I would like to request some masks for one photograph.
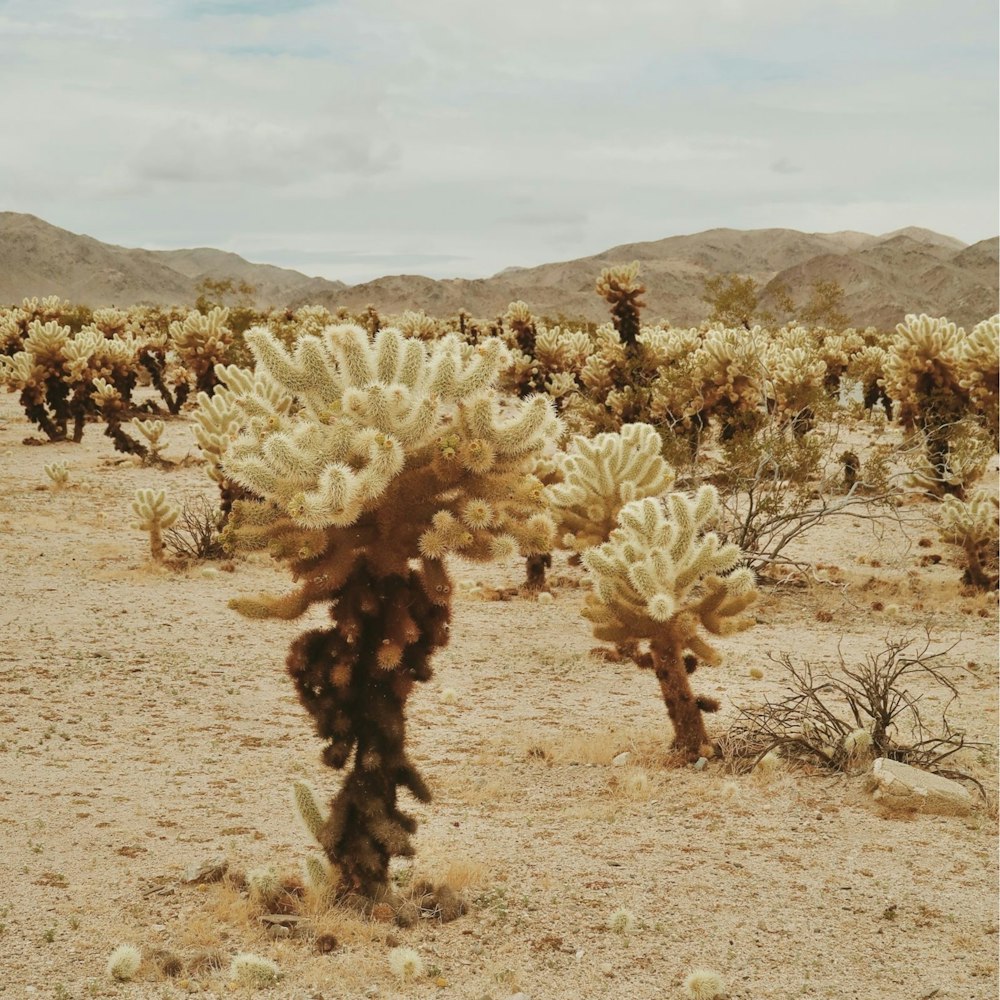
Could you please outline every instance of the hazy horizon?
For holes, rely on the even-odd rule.
[[[110,0],[86,11],[65,1],[0,0],[0,100],[11,141],[0,147],[0,204],[108,243],[161,250],[206,246],[352,284],[386,274],[413,273],[434,277],[486,277],[506,268],[579,258],[616,246],[719,228],[882,233],[914,225],[975,243],[998,232],[997,7],[980,1],[815,5],[783,0],[718,0],[699,7],[656,0],[626,0],[617,4],[513,1],[490,8],[429,0],[417,9],[392,0],[266,4],[259,0]]]

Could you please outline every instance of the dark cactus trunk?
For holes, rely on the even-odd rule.
[[[294,643],[286,662],[302,703],[315,720],[317,733],[325,742],[323,762],[338,770],[350,764],[350,771],[332,803],[319,841],[341,877],[340,892],[378,898],[387,888],[391,858],[413,855],[411,838],[417,822],[398,808],[398,789],[405,787],[420,801],[429,801],[431,793],[405,752],[405,704],[414,683],[430,679],[432,652],[447,643],[450,589],[443,569],[433,575],[412,570],[408,575],[376,576],[363,563],[331,597],[333,627],[307,632]]]

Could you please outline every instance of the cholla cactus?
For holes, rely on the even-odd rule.
[[[680,494],[668,495],[666,505],[652,497],[627,504],[619,514],[618,525],[606,543],[588,550],[582,557],[595,585],[582,614],[593,623],[595,637],[629,651],[639,665],[654,670],[675,731],[675,745],[691,759],[712,754],[702,714],[718,710],[717,700],[693,695],[688,678],[700,659],[715,666],[721,657],[699,632],[722,636],[749,628],[753,621],[740,615],[756,598],[752,571],[737,567],[742,553],[734,544],[721,545],[716,534],[703,530],[716,519],[719,507],[716,490],[706,485],[692,499]],[[648,651],[642,652],[641,643],[648,643]]]
[[[182,322],[171,323],[169,330],[171,346],[177,353],[184,367],[195,379],[195,391],[211,395],[216,385],[215,366],[225,362],[227,353],[233,341],[233,333],[226,325],[230,310],[220,307],[213,307],[207,315],[196,311],[190,312]]]
[[[825,396],[824,387],[827,370],[825,361],[814,356],[811,346],[790,345],[787,340],[778,340],[773,343],[765,353],[767,395],[770,407],[799,434],[812,428],[816,409]]]
[[[38,319],[32,321],[22,344],[22,349],[9,356],[0,356],[0,384],[5,385],[8,391],[20,392],[20,401],[28,418],[40,428],[50,440],[62,440],[67,437],[69,422],[77,416],[71,412],[70,399],[74,387],[67,349],[73,338],[70,329],[53,320],[44,324]],[[81,437],[83,422],[81,415],[78,425]]]
[[[661,456],[662,441],[654,427],[642,423],[626,425],[617,433],[602,433],[591,439],[575,436],[566,452],[556,456],[563,480],[548,488],[558,520],[564,546],[579,553],[606,540],[615,526],[618,514],[624,505],[638,499],[663,495],[673,483],[675,473]]]
[[[330,767],[343,768],[353,756],[353,767],[333,801],[319,838],[346,891],[374,897],[386,887],[390,857],[410,854],[415,822],[396,805],[401,785],[425,802],[431,793],[404,751],[405,704],[414,683],[431,677],[430,655],[447,641],[452,587],[443,560],[450,554],[477,561],[549,551],[554,531],[542,484],[528,470],[558,426],[549,401],[541,396],[515,403],[508,419],[501,419],[495,385],[507,353],[497,339],[472,349],[450,334],[430,343],[404,338],[393,327],[380,330],[373,342],[360,326],[341,325],[299,341],[292,355],[265,329],[250,330],[245,337],[257,361],[255,382],[229,386],[234,404],[242,411],[242,431],[222,458],[222,474],[246,490],[251,499],[235,502],[226,535],[232,549],[266,549],[289,565],[301,588],[286,596],[239,599],[230,604],[248,617],[295,619],[316,602],[333,606],[334,625],[308,632],[295,642],[287,660],[290,674],[326,745],[322,758]]]
[[[1000,431],[1000,406],[998,384],[1000,380],[1000,315],[996,315],[976,325],[961,344],[959,362],[959,384],[968,395],[971,408],[983,416],[984,424],[991,434],[996,448],[998,431]]]
[[[132,980],[138,972],[142,962],[142,953],[138,948],[130,944],[120,944],[113,950],[106,964],[106,972],[109,977],[119,982],[126,982]]]
[[[934,319],[926,315],[908,315],[905,322],[897,325],[897,332],[887,351],[884,380],[886,391],[898,406],[897,416],[905,428],[916,430],[924,437],[929,479],[932,493],[962,496],[969,480],[954,467],[951,454],[953,445],[962,438],[956,426],[969,412],[969,390],[962,386],[962,361],[965,332],[945,319]]]
[[[134,525],[136,529],[150,533],[150,556],[156,561],[162,560],[164,548],[162,532],[176,522],[180,512],[176,506],[167,500],[164,491],[155,491],[151,489],[138,489],[132,504],[132,508],[138,519]]]
[[[645,293],[646,289],[639,280],[640,264],[636,261],[628,265],[618,265],[604,269],[597,280],[596,290],[610,305],[615,328],[624,346],[629,347],[635,344],[640,332],[640,311],[644,305],[639,297]]]
[[[846,374],[860,384],[864,409],[871,413],[876,405],[881,404],[886,418],[892,418],[892,402],[886,391],[884,375],[887,352],[880,346],[875,344],[865,346],[851,357]]]
[[[429,317],[421,311],[416,312],[407,310],[403,312],[396,322],[396,328],[405,336],[425,340],[432,340],[444,333],[442,325],[437,319]]]
[[[275,984],[283,977],[278,965],[272,960],[250,953],[239,953],[233,957],[230,966],[229,973],[232,981],[236,986],[252,989],[266,988]]]
[[[132,424],[148,442],[148,460],[155,463],[163,461],[162,454],[165,444],[161,439],[166,426],[162,420],[142,420],[134,417]]]
[[[944,541],[961,547],[965,552],[966,566],[963,578],[965,582],[983,590],[994,590],[998,588],[998,539],[1000,535],[998,524],[999,499],[981,488],[969,500],[964,502],[955,497],[946,497],[941,507],[941,536]]]
[[[700,346],[690,358],[689,367],[693,384],[688,394],[689,402],[683,415],[704,428],[715,417],[720,423],[720,440],[730,440],[739,430],[752,429],[762,411],[765,398],[764,375],[762,359],[768,343],[766,335],[759,326],[750,330],[713,327],[706,332]]]

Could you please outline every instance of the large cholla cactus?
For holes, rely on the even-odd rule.
[[[617,527],[606,542],[585,552],[583,559],[595,586],[582,613],[594,624],[594,636],[629,652],[639,665],[654,670],[675,732],[675,746],[691,759],[712,753],[702,714],[718,710],[717,700],[693,695],[688,678],[700,659],[714,666],[720,662],[719,654],[699,632],[723,636],[749,628],[753,621],[740,615],[756,598],[753,573],[737,566],[743,553],[733,544],[720,545],[717,534],[703,530],[718,516],[718,497],[714,488],[705,485],[692,499],[680,494],[669,494],[665,504],[653,497],[632,502],[620,511]]]
[[[554,511],[558,519],[564,546],[580,553],[605,541],[615,526],[619,512],[625,504],[642,498],[660,496],[669,489],[674,479],[674,471],[661,456],[662,441],[654,427],[642,423],[626,425],[617,433],[602,433],[591,439],[581,436],[574,437],[565,453],[556,456],[562,480],[549,488]]]
[[[294,644],[286,662],[302,700],[326,745],[322,759],[336,769],[354,761],[325,821],[319,840],[341,878],[341,891],[376,896],[386,888],[390,858],[411,853],[415,822],[396,805],[400,785],[426,801],[430,792],[404,750],[405,702],[415,682],[429,679],[431,653],[447,642],[452,590],[443,560],[450,553],[474,560],[549,551],[554,531],[541,482],[527,471],[558,427],[549,400],[540,396],[512,404],[502,420],[495,385],[507,353],[496,339],[472,349],[451,335],[429,343],[405,338],[394,328],[381,328],[373,342],[361,327],[342,325],[300,340],[292,355],[265,329],[250,330],[245,337],[256,360],[255,383],[230,384],[231,399],[243,412],[242,432],[222,456],[223,473],[255,498],[235,503],[226,536],[231,547],[267,550],[288,563],[301,588],[286,596],[235,600],[231,605],[249,617],[296,618],[317,602],[330,605],[333,626],[304,633]]]
[[[969,500],[964,502],[953,496],[946,497],[941,507],[941,526],[940,531],[942,539],[963,549],[966,563],[963,581],[982,590],[997,590],[1000,577],[998,570],[998,549],[1000,505],[997,498],[983,489],[979,489]]]

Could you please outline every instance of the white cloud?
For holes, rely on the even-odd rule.
[[[465,4],[452,0],[350,0],[277,4],[251,0],[109,0],[96,4],[0,2],[0,104],[7,140],[0,145],[0,208],[34,212],[58,225],[128,245],[214,245],[250,256],[302,248],[298,259],[348,281],[411,266],[436,276],[488,274],[504,267],[583,255],[615,244],[720,226],[884,230],[922,224],[974,241],[997,231],[997,10],[976,0],[811,3],[800,0],[719,0],[696,5],[676,0],[507,0],[502,4]]]

